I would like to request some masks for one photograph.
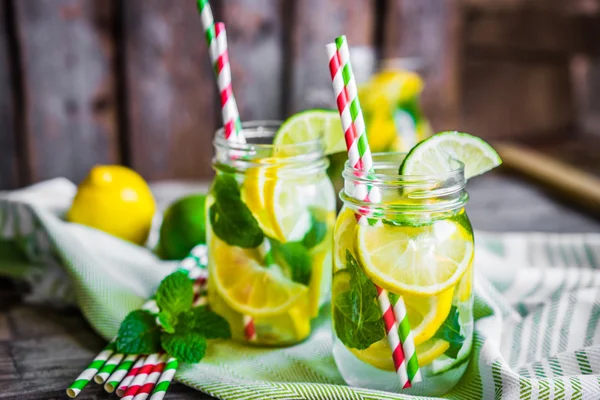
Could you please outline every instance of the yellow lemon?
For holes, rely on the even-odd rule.
[[[464,302],[468,300],[471,296],[472,290],[472,281],[473,275],[472,266],[471,264],[459,282],[457,286],[457,292],[458,298],[460,302]]]
[[[137,244],[143,245],[147,239],[155,210],[155,201],[147,184],[141,176],[127,167],[114,165],[94,166],[84,181],[79,185],[78,190],[67,216],[68,221],[92,227]]]
[[[425,297],[424,296],[404,295],[403,298],[407,309],[407,313],[413,334],[415,344],[418,345],[432,338],[444,322],[450,312],[454,293],[454,287],[451,287],[437,295]]]
[[[259,260],[259,255],[257,249],[245,249],[228,245],[219,239],[213,236],[210,248],[213,264],[210,271],[211,279],[222,298],[237,312],[255,317],[265,317],[281,314],[299,302],[304,302],[303,307],[308,308],[308,288],[304,285],[295,282],[285,276],[278,265],[263,266]]]
[[[364,272],[378,285],[392,292],[422,296],[429,296],[440,293],[455,285],[469,266],[473,256],[473,244],[471,235],[461,225],[450,220],[442,220],[426,226],[366,226],[358,225],[356,229],[355,248]]]
[[[334,273],[346,267],[346,251],[350,249],[351,253],[353,249],[354,231],[357,224],[355,214],[350,208],[345,208],[338,217],[334,230],[333,236],[336,250],[334,256]]]

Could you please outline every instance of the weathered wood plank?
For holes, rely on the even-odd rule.
[[[331,42],[339,35],[345,34],[351,47],[353,66],[356,74],[363,69],[369,70],[374,67],[375,55],[374,41],[375,1],[346,2],[335,0],[306,0],[295,3],[291,35],[292,43],[289,66],[291,70],[291,92],[288,97],[290,112],[297,112],[308,108],[323,107],[335,108],[335,101],[332,88],[325,45]]]
[[[284,39],[284,28],[282,18],[283,6],[291,7],[291,3],[284,0],[228,0],[215,3],[220,12],[216,14],[216,18],[221,18],[226,25],[231,66],[233,88],[239,108],[242,121],[265,119],[282,119],[284,111],[284,53],[283,49]]]
[[[467,49],[471,46],[504,53],[529,52],[534,57],[540,57],[551,54],[563,54],[573,52],[577,47],[577,33],[576,20],[569,15],[558,10],[538,10],[530,8],[491,10],[483,8],[468,8],[464,9],[464,45]]]
[[[200,18],[193,2],[164,0],[129,0],[122,3],[125,14],[126,61],[130,142],[132,166],[138,170],[148,179],[211,177],[212,138],[216,125],[216,84],[214,80]]]
[[[535,137],[541,138],[553,134],[563,134],[572,130],[575,126],[575,114],[569,75],[569,66],[567,60],[557,63],[532,63],[508,61],[501,58],[497,59],[476,58],[467,54],[463,72],[463,102],[461,129],[484,138],[514,138]]]
[[[422,98],[422,102],[425,113],[431,120],[433,128],[437,131],[456,128],[458,124],[460,96],[460,71],[459,58],[461,23],[461,2],[457,0],[422,0],[418,1],[406,0],[388,0],[383,53],[385,57],[415,57],[420,58],[426,85]]]
[[[5,11],[4,2],[0,6],[0,190],[14,188],[18,185],[17,166],[17,157],[15,139],[16,135],[15,114],[12,82],[14,82],[11,75],[9,60],[7,17]]]
[[[57,176],[64,176],[76,181],[83,178],[90,167],[97,163],[112,163],[119,162],[116,116],[115,80],[113,72],[114,56],[112,6],[113,2],[86,0],[20,0],[14,2],[21,51],[26,108],[25,131],[32,179],[36,181]]]

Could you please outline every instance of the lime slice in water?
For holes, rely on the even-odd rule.
[[[278,130],[273,141],[273,145],[286,145],[302,143],[316,140],[321,137],[323,138],[325,147],[325,154],[332,154],[346,151],[344,135],[339,114],[336,110],[317,109],[312,110],[307,110],[296,114],[287,119]]]
[[[499,155],[490,145],[480,138],[464,133],[450,131],[436,134],[418,144],[408,153],[399,170],[400,175],[433,175],[451,171],[456,168],[452,164],[452,159],[462,162],[465,167],[464,175],[466,179],[482,174],[500,165],[502,161]]]

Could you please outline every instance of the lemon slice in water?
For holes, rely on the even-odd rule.
[[[472,236],[458,224],[448,220],[441,220],[433,224],[420,227],[382,225],[384,226],[367,226],[357,225],[355,237],[355,247],[363,270],[374,283],[394,293],[402,293],[420,296],[428,296],[442,292],[454,286],[470,264],[473,254]]]
[[[213,236],[210,251],[212,252],[214,265],[211,272],[211,277],[221,297],[237,312],[257,317],[263,317],[277,315],[283,313],[299,301],[308,301],[308,288],[302,284],[296,283],[284,276],[279,266],[275,264],[268,267],[261,265],[258,260],[258,254],[256,250],[248,250],[229,245]]]

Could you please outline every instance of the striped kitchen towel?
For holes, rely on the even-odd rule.
[[[474,348],[467,371],[457,386],[443,398],[451,399],[600,399],[600,234],[489,233],[476,231],[475,329]],[[32,286],[31,301],[76,301],[93,327],[107,339],[114,336],[123,317],[141,304],[164,275],[168,274],[175,265],[159,261],[148,249],[132,245],[95,230],[64,222],[62,218],[75,189],[69,182],[56,179],[18,192],[0,193],[0,274],[26,279]],[[345,386],[331,355],[331,327],[326,306],[307,341],[288,348],[255,348],[229,341],[216,341],[212,343],[204,360],[198,365],[182,367],[175,377],[181,382],[221,399],[406,399],[415,397]]]

